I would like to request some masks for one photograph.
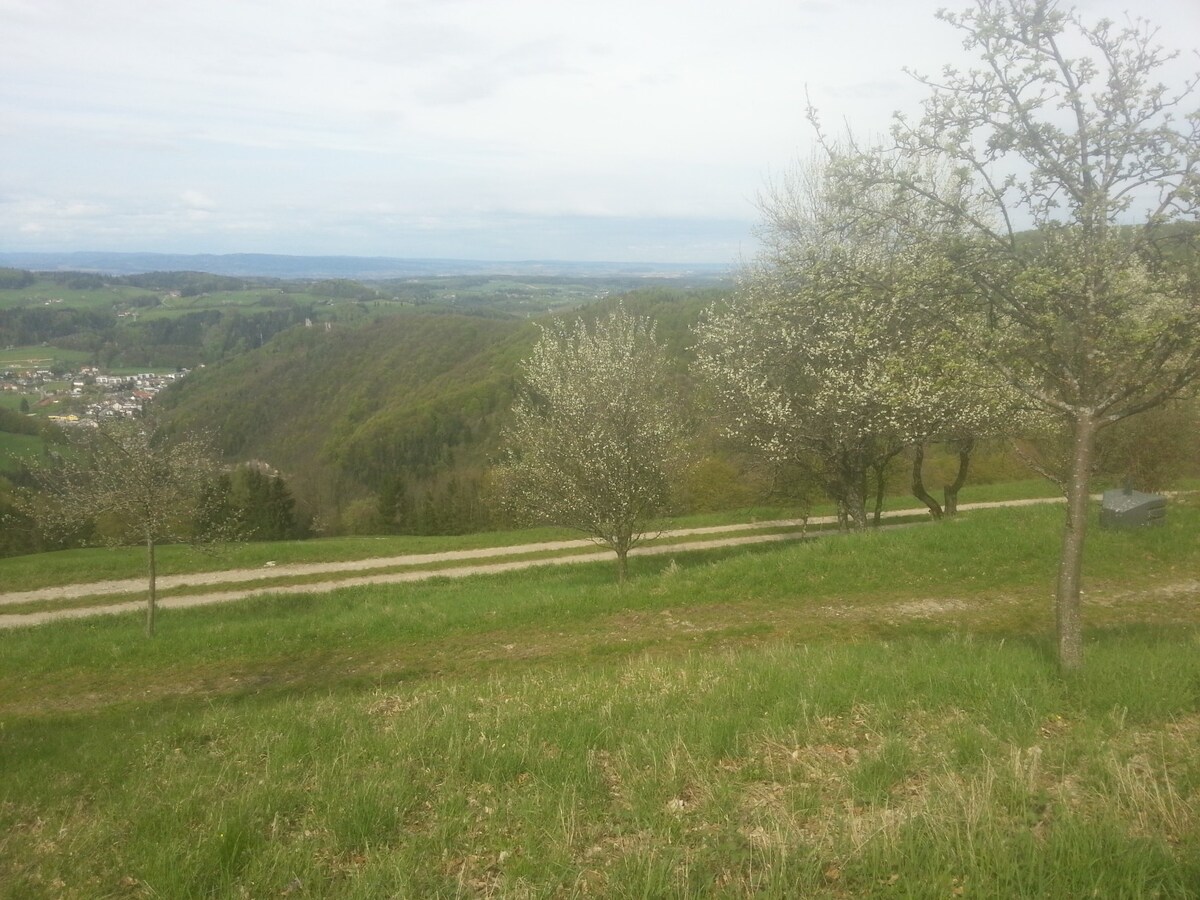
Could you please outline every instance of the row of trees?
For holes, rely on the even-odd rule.
[[[1060,482],[1068,500],[1056,601],[1060,665],[1069,670],[1082,664],[1080,581],[1091,474],[1098,434],[1127,418],[1165,405],[1200,378],[1200,129],[1200,111],[1187,107],[1196,79],[1174,94],[1155,80],[1169,59],[1147,23],[1087,25],[1051,0],[979,0],[965,14],[940,13],[979,57],[979,67],[922,80],[931,91],[918,121],[897,116],[888,141],[873,145],[829,138],[809,111],[823,152],[805,170],[766,198],[765,253],[729,303],[714,307],[696,332],[697,367],[724,414],[725,428],[778,464],[814,465],[848,528],[865,524],[868,484],[903,447],[953,441],[966,465],[973,439],[1000,432],[1066,438],[1064,466],[1040,465]],[[516,405],[501,472],[514,508],[532,519],[575,525],[615,549],[620,565],[659,504],[683,434],[673,410],[672,383],[651,327],[618,309],[605,322],[548,328],[524,369],[526,391]],[[918,448],[913,488],[939,513],[921,482]]]

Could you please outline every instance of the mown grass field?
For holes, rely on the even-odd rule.
[[[1053,664],[1051,594],[1060,508],[983,511],[954,522],[763,549],[637,559],[623,591],[605,564],[165,612],[156,639],[144,640],[136,614],[0,633],[0,897],[664,897],[1195,896],[1200,888],[1200,506],[1175,503],[1165,528],[1132,533],[1093,531],[1087,564],[1087,661],[1083,673],[1064,679]]]
[[[20,408],[21,401],[26,400],[31,406],[37,400],[37,395],[10,393],[0,393],[0,407],[16,410]]]

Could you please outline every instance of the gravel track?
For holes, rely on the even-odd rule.
[[[236,601],[250,597],[300,593],[319,594],[353,586],[408,583],[438,578],[455,578],[492,574],[534,567],[579,564],[610,557],[611,550],[598,550],[592,540],[580,539],[325,563],[283,565],[158,577],[159,590],[181,587],[211,587],[272,579],[283,579],[328,574],[340,577],[314,582],[189,593],[159,598],[159,609],[176,609]],[[813,533],[794,532],[754,534],[748,532],[800,527],[804,520],[788,519],[745,524],[670,530],[657,535],[655,541],[689,539],[683,542],[653,544],[632,550],[630,555],[651,556],[813,537]],[[145,590],[146,581],[141,578],[65,585],[0,595],[0,607],[40,601],[66,600],[110,594],[127,594]],[[142,599],[96,606],[22,613],[0,614],[0,629],[37,625],[59,620],[129,612],[146,608]],[[959,505],[961,511],[983,508],[1021,506],[1063,502],[1061,497]],[[884,512],[885,519],[921,515],[921,508]],[[438,568],[404,572],[374,570],[439,564]],[[836,517],[812,517],[808,526],[836,525]],[[556,551],[567,555],[535,559],[511,558]],[[467,565],[439,565],[474,561]]]

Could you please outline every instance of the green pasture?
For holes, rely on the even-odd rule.
[[[0,368],[20,370],[42,368],[49,369],[57,362],[72,365],[89,363],[92,357],[89,351],[64,349],[53,346],[42,346],[23,346],[0,349]]]
[[[158,295],[158,292],[131,286],[112,285],[95,288],[75,289],[40,278],[28,287],[0,290],[0,309],[33,306],[103,310],[111,310],[114,306],[125,307],[135,298]]]
[[[17,467],[18,461],[22,459],[35,459],[41,455],[43,443],[40,437],[32,435],[15,434],[0,431],[0,473]],[[0,585],[5,582],[0,575]]]
[[[0,897],[931,897],[1192,897],[1200,885],[1200,623],[1200,507],[1176,503],[1164,528],[1093,534],[1087,561],[1085,669],[1063,678],[1053,662],[1051,593],[1060,510],[1040,507],[975,512],[958,521],[753,550],[637,559],[622,590],[605,564],[258,600],[161,615],[158,637],[144,640],[137,615],[121,615],[0,633]]]
[[[22,400],[28,401],[32,413],[34,405],[39,398],[37,394],[25,394],[5,392],[0,393],[0,407],[18,410]]]

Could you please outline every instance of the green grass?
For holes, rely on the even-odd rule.
[[[1051,592],[1061,509],[1033,508],[976,512],[956,522],[749,550],[637,559],[623,591],[605,564],[251,601],[218,608],[163,612],[158,637],[145,641],[133,614],[0,633],[0,897],[213,896],[405,897],[1196,896],[1200,878],[1200,597],[1185,585],[1200,571],[1200,507],[1177,503],[1162,529],[1091,533],[1086,568],[1086,667],[1067,679],[1053,665]]]
[[[130,298],[143,296],[150,292],[142,289],[125,286],[112,286],[84,289],[75,289],[47,280],[40,279],[28,287],[0,291],[0,308],[9,308],[50,305],[54,309],[72,308],[81,309],[110,310],[116,304],[124,305]]]
[[[1128,711],[1111,678],[1058,680],[1037,646],[1011,646],[960,639],[905,639],[874,647],[770,645],[661,659],[646,655],[583,666],[285,696],[246,696],[229,703],[184,702],[8,725],[4,752],[6,774],[16,764],[33,785],[5,795],[7,896],[436,896],[955,896],[1089,896],[1191,896],[1199,876],[1196,812],[1187,802],[1200,783],[1200,767],[1188,751],[1197,734],[1196,701],[1185,699],[1189,680],[1200,673],[1192,644],[1108,634],[1092,645],[1093,667],[1130,678],[1147,671],[1160,676],[1140,707]]]
[[[39,436],[16,434],[0,431],[0,471],[18,469],[17,462],[22,459],[32,459],[40,456],[42,449],[42,440]],[[3,583],[2,577],[0,583]]]
[[[15,410],[19,409],[22,399],[26,400],[31,406],[37,401],[37,394],[22,394],[5,392],[0,394],[0,407],[8,408]]]
[[[93,356],[89,351],[64,349],[52,346],[35,345],[0,349],[0,367],[17,369],[34,368],[51,368],[55,362],[69,364],[88,363]]]

